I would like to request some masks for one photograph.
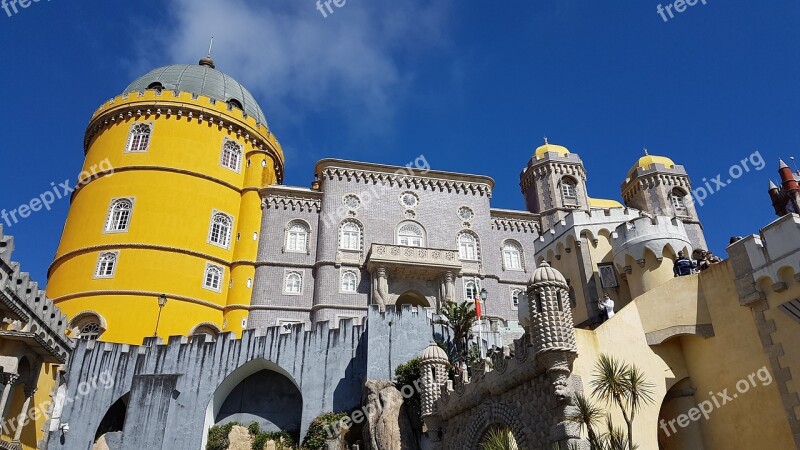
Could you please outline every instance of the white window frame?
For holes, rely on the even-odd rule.
[[[135,197],[119,197],[117,198],[113,198],[110,202],[106,219],[104,226],[104,233],[125,233],[129,231],[133,212],[135,205]],[[125,201],[130,202],[130,209],[128,210],[127,217],[124,228],[118,229],[111,227],[115,220],[115,204]]]
[[[566,176],[560,179],[559,185],[559,189],[562,199],[565,203],[569,203],[573,204],[577,202],[577,182],[570,177]]]
[[[207,238],[207,243],[226,249],[229,249],[231,244],[233,230],[235,222],[233,216],[224,212],[217,210],[212,210],[211,218],[210,220]],[[215,219],[218,215],[223,216],[229,220],[229,227],[226,234],[222,237],[224,242],[220,243],[213,240]]]
[[[457,236],[457,247],[459,254],[459,259],[463,261],[480,261],[480,247],[479,238],[474,233],[467,231],[462,231]],[[467,235],[471,240],[471,247],[468,242],[462,242],[462,239]],[[472,253],[470,255],[470,248]]]
[[[213,263],[207,262],[203,273],[202,286],[204,289],[209,290],[215,292],[221,292],[224,279],[225,275],[225,271],[224,267]],[[212,285],[207,284],[209,273],[211,269],[215,269],[219,270],[220,275],[216,287]]]
[[[361,251],[363,246],[362,244],[363,236],[363,228],[361,224],[354,220],[350,219],[342,222],[339,227],[339,244],[338,248],[341,250],[354,251]],[[345,228],[350,225],[354,226],[357,229],[354,231],[350,230],[346,232]],[[351,234],[355,232],[355,236]]]
[[[221,149],[221,153],[219,162],[221,166],[237,173],[241,173],[241,169],[244,151],[243,145],[235,140],[226,137],[223,139],[223,143]],[[227,161],[226,148],[229,145],[233,145],[237,149],[232,153],[236,160],[235,161],[235,168]]]
[[[285,327],[288,326],[300,324],[304,324],[303,320],[279,318],[276,321],[276,326],[280,327],[280,334],[287,334],[292,331],[288,328]]]
[[[411,247],[426,247],[426,232],[424,227],[416,221],[403,221],[398,226],[395,233],[396,245]],[[408,234],[401,234],[401,231],[407,226],[412,226],[417,228],[420,234],[420,236]]]
[[[152,122],[136,122],[131,125],[125,149],[125,153],[143,153],[149,151],[150,145],[152,141],[154,125]],[[146,141],[143,149],[141,149],[141,141],[137,142],[137,149],[134,149],[134,140],[136,137],[145,134],[137,131],[138,128],[144,128],[144,127],[148,128],[147,135],[147,141]]]
[[[507,240],[503,242],[502,251],[501,250],[504,270],[515,271],[525,271],[524,254],[524,250],[519,242],[512,240]],[[518,266],[513,268],[513,264],[509,264],[509,261],[513,261],[513,254],[509,251],[509,247],[513,249],[516,253]],[[509,257],[507,261],[507,256]]]
[[[688,209],[686,199],[687,194],[683,193],[683,192],[676,188],[670,192],[669,196],[670,202],[674,210],[678,213],[682,215],[686,215],[688,213]]]
[[[310,236],[311,232],[310,227],[304,220],[298,219],[294,219],[287,223],[285,235],[285,242],[284,246],[285,252],[292,253],[304,253],[308,254],[310,251]],[[292,242],[292,233],[299,233],[298,231],[292,232],[293,227],[302,227],[305,241],[301,249],[298,245],[293,246],[289,244]]]
[[[304,270],[286,269],[285,268],[284,273],[282,291],[284,295],[302,295],[304,288]],[[298,275],[300,279],[299,286],[299,291],[293,292],[287,289],[288,285],[289,277],[292,275]]]
[[[119,251],[104,251],[99,253],[95,269],[94,278],[97,279],[110,279],[114,278],[117,268],[119,264]],[[102,273],[100,272],[102,264],[106,262],[102,259],[107,255],[113,256],[113,260],[111,264],[111,273],[104,273],[108,270],[106,270]]]
[[[359,276],[358,271],[351,269],[341,269],[339,288],[339,292],[345,294],[358,294]],[[354,279],[353,284],[353,289],[351,290],[345,289],[345,277],[348,275],[352,275]]]
[[[468,278],[464,280],[464,295],[465,301],[470,302],[474,302],[475,298],[480,296],[480,284],[478,280],[474,278]],[[472,283],[475,287],[475,291],[472,296],[468,296],[469,290],[468,286]]]

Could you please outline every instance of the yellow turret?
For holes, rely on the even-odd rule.
[[[280,145],[268,129],[264,115],[250,93],[232,78],[214,69],[211,58],[204,58],[199,65],[174,65],[153,70],[129,85],[123,94],[105,103],[92,117],[85,136],[85,167],[113,167],[85,183],[74,194],[58,251],[49,271],[48,293],[69,318],[73,335],[90,325],[101,326],[100,340],[135,344],[155,332],[158,320],[158,336],[183,335],[198,332],[233,331],[240,334],[250,301],[261,218],[259,189],[281,180],[284,161]],[[164,294],[167,300],[159,316],[159,295]]]

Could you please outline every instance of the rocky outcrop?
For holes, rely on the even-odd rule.
[[[248,429],[242,426],[236,425],[232,427],[228,436],[229,442],[228,450],[252,450],[252,437],[249,432]]]
[[[364,386],[364,392],[362,400],[367,419],[363,432],[364,445],[367,450],[419,450],[418,438],[419,432],[414,426],[410,416],[411,408],[404,404],[404,399],[392,381],[379,381],[367,380]]]

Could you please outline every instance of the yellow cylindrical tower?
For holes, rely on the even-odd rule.
[[[146,336],[186,335],[197,332],[213,333],[224,329],[240,334],[250,300],[261,218],[258,189],[281,180],[284,162],[280,145],[268,129],[264,115],[252,95],[234,79],[216,70],[210,58],[203,58],[198,65],[175,65],[155,69],[129,85],[123,94],[105,103],[92,117],[84,142],[86,157],[82,175],[85,179],[72,194],[72,201],[58,251],[49,271],[48,294],[70,319],[71,331],[89,339],[137,344]],[[167,301],[160,310],[159,297],[163,294]]]

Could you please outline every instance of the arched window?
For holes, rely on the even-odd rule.
[[[341,280],[341,291],[347,293],[353,293],[357,292],[358,279],[357,275],[354,271],[350,270],[342,271]]]
[[[474,281],[470,280],[465,283],[465,301],[474,301],[478,296],[479,291],[478,290],[478,284]]]
[[[503,262],[505,270],[523,270],[522,261],[522,249],[520,245],[513,241],[508,241],[504,243],[503,250]]]
[[[576,182],[572,178],[568,177],[564,177],[561,181],[559,187],[564,203],[569,203],[573,204],[577,202]]]
[[[205,335],[210,338],[205,341],[214,340],[220,331],[215,325],[208,323],[205,323],[198,325],[190,332],[189,336]]]
[[[518,308],[519,304],[521,298],[523,293],[521,289],[512,289],[511,294],[512,307],[514,308]]]
[[[127,152],[144,152],[148,150],[152,131],[152,124],[148,123],[140,123],[132,125],[129,134],[128,143],[126,149]]]
[[[106,224],[105,232],[120,232],[127,231],[129,227],[133,204],[132,199],[115,199],[112,202],[110,207]]]
[[[95,277],[98,278],[112,278],[115,272],[117,259],[117,252],[106,252],[100,254],[97,265]]]
[[[306,253],[308,250],[308,244],[309,228],[304,222],[298,221],[293,221],[288,224],[286,234],[286,245],[285,247],[287,252],[295,252]]]
[[[225,248],[228,248],[230,242],[232,230],[232,218],[224,213],[215,212],[212,216],[209,232],[209,243]]]
[[[79,331],[78,337],[83,340],[97,340],[102,332],[102,328],[101,328],[99,323],[95,322],[88,322],[81,327]]]
[[[238,143],[232,140],[226,138],[223,145],[221,160],[221,165],[234,171],[239,173],[242,157],[242,146]]]
[[[204,277],[204,288],[212,290],[219,292],[221,285],[223,277],[223,268],[209,263],[206,266]]]
[[[461,232],[457,239],[458,244],[459,256],[461,260],[479,260],[478,243],[477,237],[474,234],[467,232]]]
[[[349,220],[342,223],[340,227],[339,248],[343,250],[354,250],[356,251],[361,250],[361,228],[359,224],[351,220]]]
[[[289,294],[302,294],[302,273],[294,271],[286,272],[284,287],[284,293]]]
[[[420,225],[412,222],[405,222],[398,228],[397,235],[397,243],[398,245],[414,247],[423,247],[425,244],[425,240],[424,231]]]
[[[685,198],[686,194],[678,189],[673,189],[670,195],[670,200],[676,212],[686,214],[687,210]]]

